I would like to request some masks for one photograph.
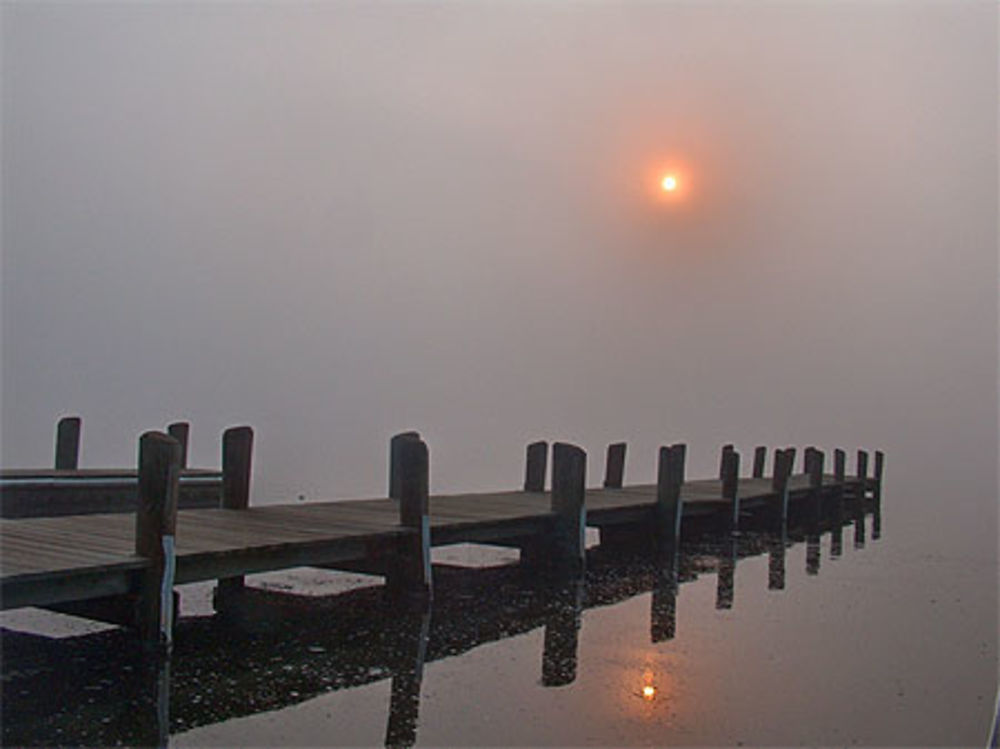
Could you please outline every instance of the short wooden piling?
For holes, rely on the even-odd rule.
[[[557,515],[553,544],[553,565],[556,571],[572,574],[582,574],[585,564],[585,543],[586,511],[585,506],[586,454],[580,447],[564,443],[554,443],[553,448],[553,467],[551,497],[551,510]]]
[[[604,488],[622,488],[623,484],[626,450],[627,446],[625,442],[608,444],[607,450],[606,467],[604,483]]]
[[[74,470],[78,468],[79,460],[80,437],[82,424],[81,418],[76,416],[61,417],[57,424],[54,465],[56,470]]]
[[[835,482],[842,487],[846,478],[846,454],[844,450],[837,448],[834,452],[834,470]]]
[[[181,446],[181,469],[186,468],[188,464],[188,454],[189,444],[190,424],[187,422],[174,422],[167,426],[167,433],[172,437],[178,441]]]
[[[729,520],[730,530],[734,531],[738,529],[739,521],[738,479],[740,458],[738,453],[734,448],[723,452],[722,479],[722,496],[730,502]]]
[[[754,459],[752,473],[753,478],[762,478],[764,474],[766,462],[766,454],[767,450],[766,446],[756,446],[754,453]]]
[[[222,447],[222,477],[220,503],[220,508],[237,511],[246,509],[249,505],[252,465],[253,431],[248,425],[226,429],[223,434]],[[219,579],[215,594],[215,609],[220,612],[226,605],[225,598],[241,592],[245,586],[243,575]]]
[[[432,597],[431,555],[429,513],[429,453],[426,443],[417,436],[407,435],[396,441],[394,474],[398,479],[400,525],[415,532],[400,539],[395,559],[390,562],[387,571],[387,590],[393,598],[410,603],[427,603]]]
[[[524,492],[544,492],[545,480],[547,465],[548,444],[544,441],[537,441],[528,445],[526,450]]]
[[[810,460],[808,470],[810,488],[816,490],[820,489],[822,485],[825,460],[825,456],[823,452],[815,448],[811,448]]]
[[[683,511],[683,502],[681,498],[681,487],[683,483],[686,454],[686,444],[676,444],[668,447],[660,447],[658,458],[656,509],[657,518],[656,527],[660,540],[672,546],[676,545],[680,536],[681,522]]]
[[[789,498],[788,484],[794,458],[788,449],[777,449],[774,456],[774,470],[772,478],[772,488],[776,496],[775,516],[783,530],[787,521]]]
[[[174,540],[176,524],[181,448],[179,443],[168,435],[158,432],[147,432],[140,438],[138,461],[138,506],[136,520],[135,553],[152,562],[143,574],[137,602],[137,627],[142,641],[147,648],[171,648],[174,611],[173,585],[175,562]]]
[[[389,479],[388,496],[398,501],[400,496],[400,480],[398,474],[398,457],[397,453],[399,445],[402,441],[415,438],[419,439],[419,433],[415,431],[406,431],[395,435],[390,439],[389,460]]]
[[[723,445],[720,453],[719,474],[719,479],[724,479],[725,477],[727,456],[731,453],[735,451],[735,447],[733,443],[728,443]]]

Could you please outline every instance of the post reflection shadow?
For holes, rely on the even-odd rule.
[[[395,655],[397,659],[392,675],[390,703],[385,742],[385,747],[412,747],[416,742],[421,686],[430,630],[431,610],[427,608],[419,612],[407,612],[403,614],[403,630],[397,642]]]
[[[728,539],[723,541],[718,561],[718,576],[716,600],[716,609],[723,610],[731,609],[734,603],[735,581],[735,571],[739,553],[738,536],[730,535]]]
[[[568,685],[575,681],[577,672],[577,654],[584,595],[584,582],[582,578],[578,578],[552,590],[549,609],[545,621],[543,641],[542,668],[541,683],[548,688]]]

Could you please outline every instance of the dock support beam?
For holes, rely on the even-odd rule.
[[[61,417],[57,424],[54,465],[56,470],[74,470],[78,468],[79,458],[80,435],[82,423],[80,417],[74,416]]]
[[[398,480],[400,525],[413,531],[399,540],[394,558],[390,562],[387,569],[386,582],[389,595],[401,602],[425,605],[432,599],[431,555],[429,515],[429,455],[426,443],[418,437],[408,434],[395,441],[395,468],[393,474]]]
[[[174,612],[173,586],[175,563],[174,540],[176,525],[181,449],[180,444],[170,436],[159,432],[146,432],[140,439],[138,461],[138,507],[136,520],[135,551],[137,555],[149,559],[152,565],[143,572],[137,605],[137,627],[144,646],[150,650],[165,649],[168,653],[171,647]]]
[[[627,446],[625,442],[608,444],[607,453],[605,478],[603,484],[605,488],[613,488],[620,489],[623,485],[624,471],[626,450]]]
[[[247,509],[249,505],[253,440],[253,430],[248,425],[226,429],[223,435],[222,448],[222,484],[220,502],[220,508],[238,511]],[[215,593],[215,610],[220,611],[227,606],[226,597],[236,595],[242,592],[245,584],[243,575],[219,579]]]
[[[553,542],[553,565],[556,571],[576,575],[582,574],[585,566],[585,541],[586,513],[585,504],[586,454],[580,447],[564,443],[554,443],[553,448],[553,468],[551,498],[551,509],[556,515],[555,530]]]

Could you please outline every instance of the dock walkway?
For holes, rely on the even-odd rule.
[[[806,451],[809,473],[792,475],[789,451],[777,451],[775,477],[737,478],[738,462],[723,456],[724,478],[683,481],[683,451],[663,447],[657,484],[621,486],[620,477],[604,488],[584,489],[585,458],[581,449],[559,443],[553,447],[553,486],[547,493],[538,484],[538,443],[529,447],[527,490],[427,496],[427,446],[412,433],[394,439],[392,497],[248,507],[252,433],[244,426],[224,435],[220,507],[176,511],[176,498],[181,481],[176,441],[156,432],[144,435],[140,455],[138,514],[116,513],[0,520],[0,603],[4,609],[126,596],[145,600],[154,619],[163,620],[161,607],[171,608],[165,591],[178,584],[220,579],[220,590],[238,591],[246,574],[306,566],[359,569],[384,575],[391,588],[430,594],[430,547],[465,542],[491,543],[520,547],[524,554],[576,568],[583,558],[583,528],[587,525],[603,529],[636,525],[655,528],[666,515],[675,519],[670,534],[679,532],[681,519],[716,514],[730,517],[735,525],[742,513],[771,506],[784,518],[790,502],[807,497],[858,495],[880,490],[881,454],[876,455],[876,477],[867,478],[867,453],[859,453],[859,476],[845,476],[843,453],[838,451],[836,473],[823,474],[821,453]]]

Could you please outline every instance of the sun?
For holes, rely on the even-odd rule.
[[[663,191],[668,192],[672,192],[676,190],[678,186],[677,178],[673,174],[668,174],[663,177],[660,184]]]

